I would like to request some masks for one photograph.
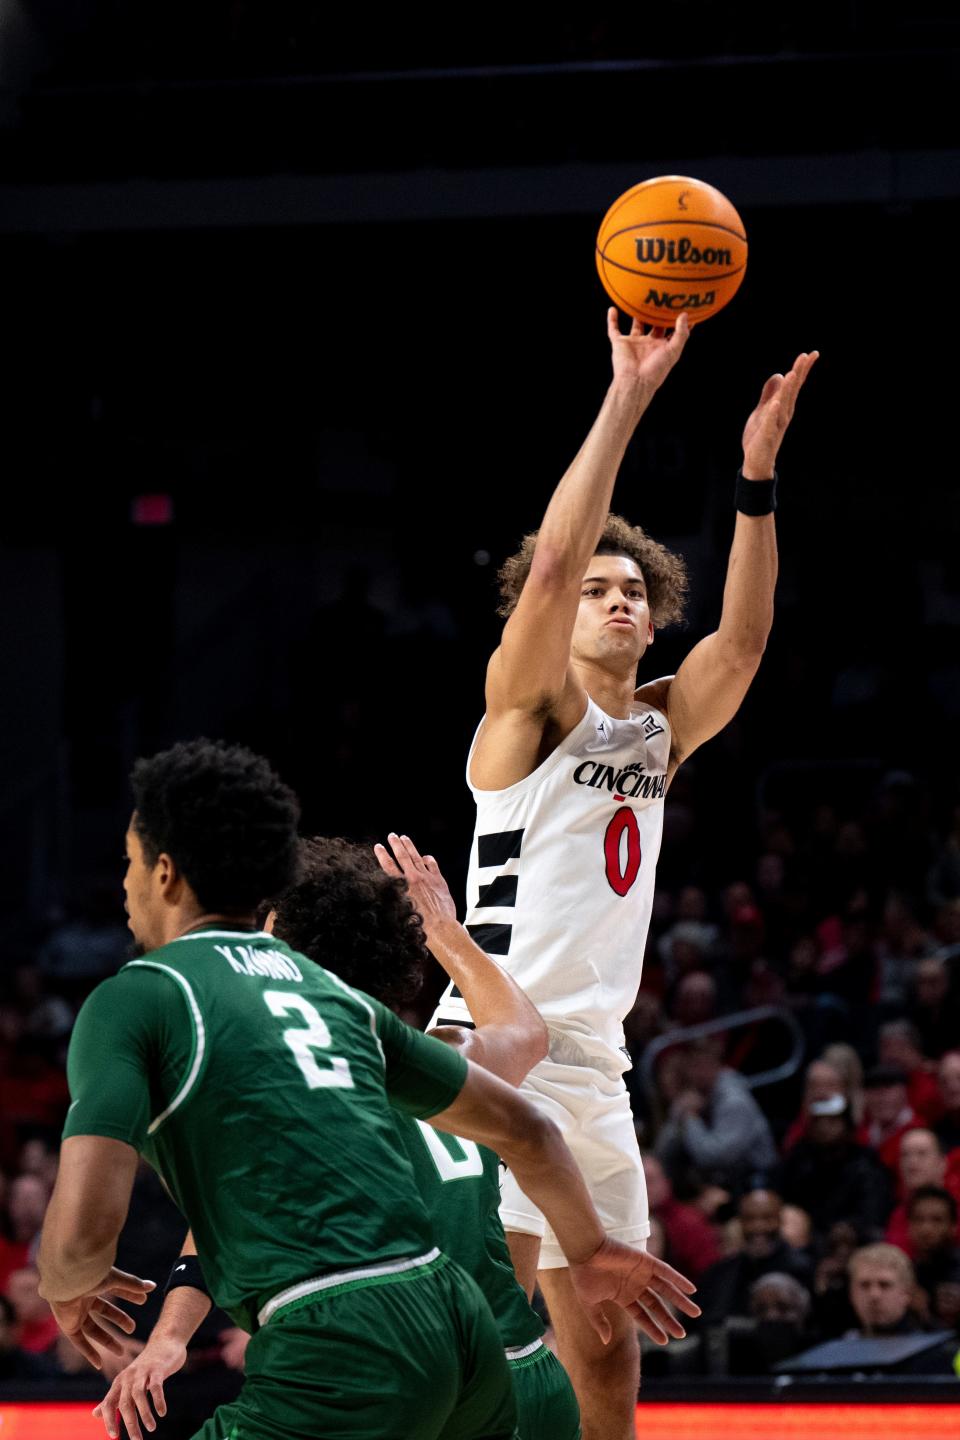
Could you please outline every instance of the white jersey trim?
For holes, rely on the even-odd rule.
[[[204,1059],[206,1044],[204,1021],[193,991],[188,981],[176,970],[158,962],[144,959],[128,962],[128,968],[138,967],[154,969],[171,977],[182,989],[186,997],[195,1033],[196,1047],[192,1065],[180,1089],[165,1110],[149,1123],[147,1134],[152,1135],[184,1102],[194,1086]]]
[[[540,765],[527,776],[511,785],[497,790],[484,789],[474,785],[471,779],[471,766],[475,751],[486,716],[478,725],[467,757],[466,778],[468,787],[479,803],[483,797],[514,797],[521,796],[544,781],[570,752],[574,750],[584,734],[589,733],[588,723],[594,711],[612,722],[616,717],[609,716],[588,694],[586,707],[582,718]],[[631,705],[631,715],[623,719],[633,719],[637,713],[648,713],[656,715],[662,719],[669,734],[669,721],[664,712],[645,702],[633,701]]]
[[[574,748],[581,735],[591,714],[591,707],[594,703],[588,695],[584,714],[571,731],[555,748],[536,770],[512,785],[496,790],[481,789],[473,784],[470,775],[473,757],[486,717],[478,725],[467,759],[466,776],[468,787],[475,796],[517,796],[534,787],[547,777],[561,762],[565,755]]]
[[[414,1258],[346,1271],[306,1280],[279,1292],[266,1302],[257,1315],[258,1324],[262,1327],[282,1308],[297,1300],[345,1284],[360,1280],[398,1274],[431,1264],[440,1256],[440,1249],[435,1247],[428,1252]]]

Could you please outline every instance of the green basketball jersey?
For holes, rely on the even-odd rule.
[[[64,1135],[104,1135],[131,1143],[155,1165],[192,1229],[207,1283],[216,1301],[247,1329],[255,1329],[258,1312],[278,1292],[308,1279],[403,1262],[433,1250],[433,1231],[395,1124],[395,1106],[414,1116],[434,1115],[451,1103],[465,1083],[466,1063],[454,1050],[409,1028],[378,1002],[361,994],[271,935],[210,929],[189,934],[131,963],[92,992],[77,1019],[67,1061],[72,1101]]]
[[[544,1328],[517,1281],[499,1215],[499,1161],[494,1152],[467,1139],[449,1135],[406,1115],[396,1114],[396,1125],[411,1163],[419,1192],[426,1203],[436,1244],[474,1278],[492,1310],[505,1348],[524,1347],[541,1336]]]

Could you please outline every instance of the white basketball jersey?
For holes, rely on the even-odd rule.
[[[636,999],[653,900],[655,871],[661,840],[670,739],[667,717],[645,704],[633,704],[629,718],[612,718],[589,698],[584,718],[534,773],[503,791],[483,791],[471,786],[478,810],[468,878],[466,928],[480,947],[504,966],[530,998],[552,1031],[567,1034],[585,1054],[619,1073],[628,1068],[622,1022]],[[434,1024],[469,1018],[460,994],[451,984],[440,1001]]]

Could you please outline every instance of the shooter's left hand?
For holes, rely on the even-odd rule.
[[[743,434],[743,474],[746,479],[767,480],[772,478],[780,445],[793,416],[797,397],[811,369],[818,358],[819,352],[800,353],[787,375],[775,374],[769,378],[763,388],[758,405],[747,421]]]
[[[410,838],[391,832],[388,836],[390,849],[381,844],[374,845],[375,855],[382,869],[390,876],[404,879],[411,900],[422,918],[425,933],[429,939],[432,927],[443,921],[456,921],[456,907],[446,882],[433,856],[422,856]]]

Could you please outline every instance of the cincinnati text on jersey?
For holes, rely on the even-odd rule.
[[[635,762],[620,769],[592,760],[587,760],[580,764],[573,773],[574,783],[597,789],[604,789],[625,798],[662,799],[665,794],[667,773],[649,774],[641,764]]]

